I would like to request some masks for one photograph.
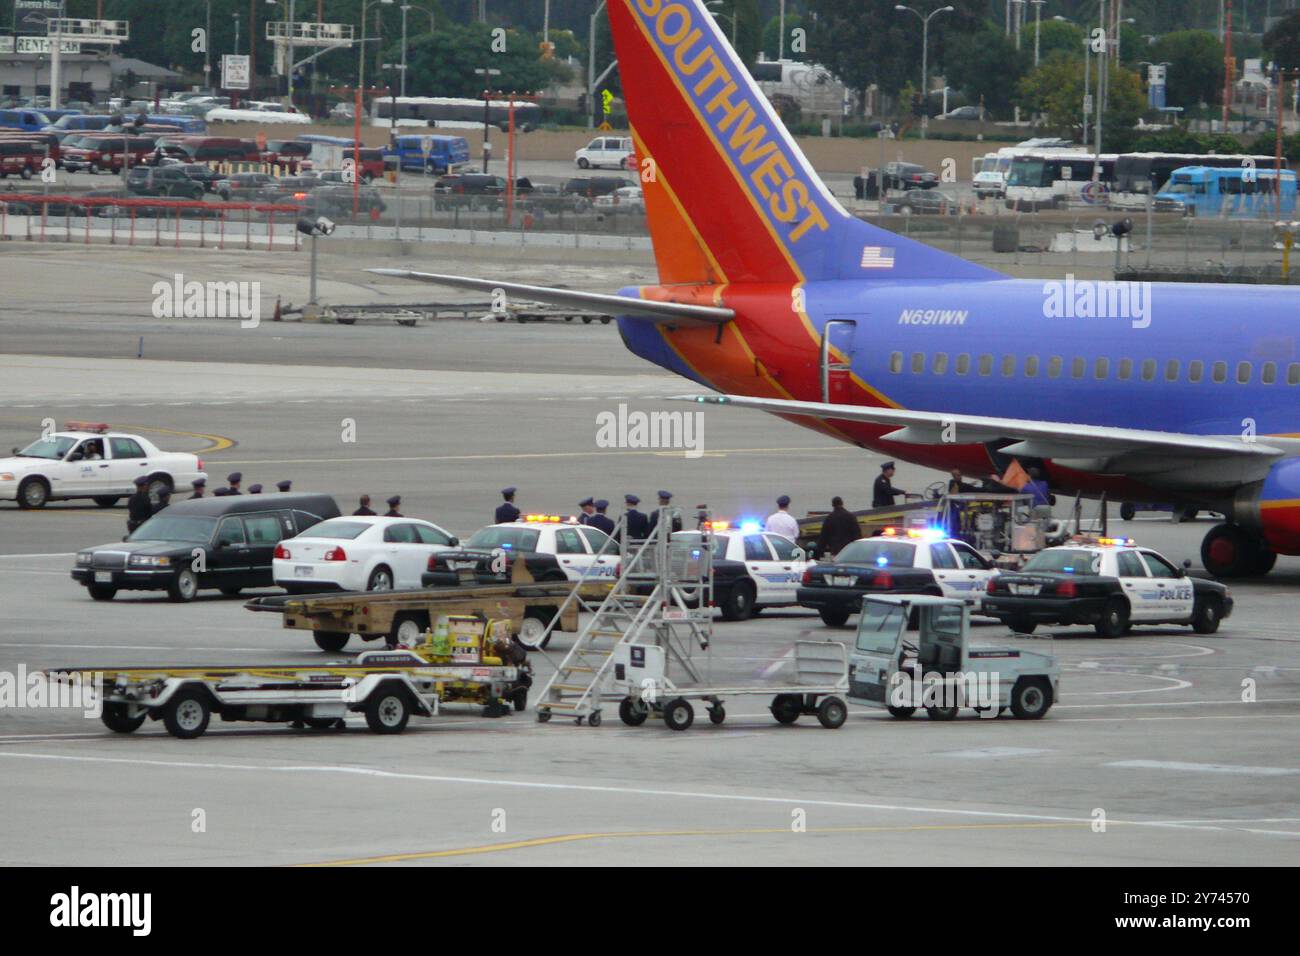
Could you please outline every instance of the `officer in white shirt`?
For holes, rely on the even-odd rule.
[[[793,541],[797,539],[799,531],[797,520],[787,511],[791,498],[787,495],[781,495],[777,500],[778,510],[767,517],[764,530],[782,535]]]

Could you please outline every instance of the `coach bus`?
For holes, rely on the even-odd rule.
[[[1012,158],[1006,181],[1005,202],[1007,208],[1022,211],[1034,211],[1044,208],[1056,208],[1075,201],[1099,202],[1113,184],[1116,154],[1096,155],[1080,151],[1053,150],[1025,153]],[[1096,179],[1098,186],[1089,186]]]
[[[1271,220],[1294,217],[1297,203],[1296,172],[1289,170],[1278,171],[1274,168],[1186,166],[1174,169],[1164,189],[1157,194],[1157,199],[1178,203],[1188,216]],[[1279,182],[1281,190],[1281,203],[1279,211]]]
[[[418,125],[434,127],[470,129],[483,126],[484,118],[484,99],[440,97],[399,97],[393,98],[377,97],[372,103],[373,124],[381,126],[392,122],[396,109],[396,125]],[[528,101],[514,100],[515,128],[536,128],[542,111],[537,104]],[[510,101],[505,99],[492,99],[488,103],[487,120],[491,125],[505,129],[509,123]]]

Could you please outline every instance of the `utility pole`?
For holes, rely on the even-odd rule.
[[[785,59],[784,58],[785,16],[786,10],[786,0],[780,0],[779,13],[779,40],[778,61]]]
[[[592,129],[594,125],[594,93],[596,81],[595,69],[596,41],[596,28],[598,18],[606,6],[606,0],[601,1],[589,20],[589,42],[588,46],[589,58],[588,66],[587,99],[588,129]]]
[[[1227,0],[1224,36],[1224,57],[1225,73],[1222,116],[1223,128],[1224,133],[1229,132],[1231,99],[1231,88],[1234,70],[1231,51],[1232,47],[1232,1]]]
[[[240,16],[238,12],[233,14],[234,24],[234,55],[239,55],[240,20]]]
[[[1098,54],[1096,117],[1094,131],[1095,136],[1093,180],[1097,182],[1100,178],[1101,163],[1100,156],[1102,151],[1103,133],[1103,117],[1108,88],[1108,68],[1109,34],[1107,30],[1107,0],[1100,0],[1100,23],[1103,36],[1101,49]]]
[[[410,4],[402,4],[401,9],[401,58],[400,95],[404,98],[407,94],[406,84],[407,64],[407,44],[408,40],[407,27],[407,16],[410,9]],[[394,102],[394,117],[396,114],[396,106]]]

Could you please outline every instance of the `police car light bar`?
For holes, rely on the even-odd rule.
[[[722,531],[729,530],[730,526],[730,522],[725,520],[716,520],[712,521],[706,522],[706,526],[709,530],[716,531]]]
[[[1098,539],[1098,544],[1106,545],[1131,546],[1135,544],[1134,539],[1126,537],[1103,537]]]
[[[102,434],[109,430],[109,425],[105,423],[97,423],[81,421],[67,421],[64,426],[69,430],[74,431],[81,431]]]
[[[530,514],[524,516],[524,521],[534,523],[558,523],[563,520],[560,515]]]

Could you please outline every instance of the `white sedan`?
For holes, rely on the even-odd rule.
[[[107,431],[107,425],[73,422],[67,431],[53,432],[0,461],[0,500],[16,501],[22,509],[42,508],[50,500],[91,498],[102,507],[111,507],[122,497],[134,493],[136,476],[147,476],[149,493],[155,498],[164,488],[176,492],[190,490],[198,477],[206,478],[203,461],[193,454],[164,452],[141,436]]]
[[[295,537],[281,541],[274,553],[272,568],[275,584],[292,593],[310,593],[339,590],[347,591],[409,589],[421,588],[421,578],[431,555],[457,547],[458,539],[443,528],[423,520],[402,517],[350,516],[325,520]]]
[[[616,213],[639,214],[645,212],[645,204],[642,188],[634,186],[617,188],[611,194],[596,197],[593,202],[593,208],[599,213],[611,214]]]

